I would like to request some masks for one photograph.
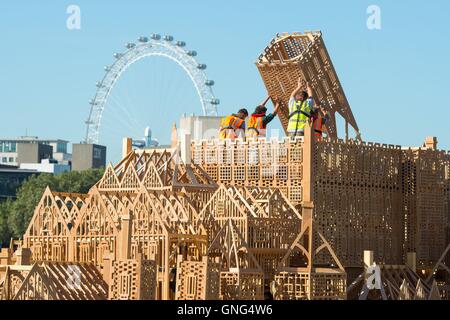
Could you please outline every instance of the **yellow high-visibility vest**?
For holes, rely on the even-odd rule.
[[[289,115],[288,132],[303,131],[306,124],[311,118],[311,113],[312,109],[309,103],[308,99],[304,101],[295,101],[293,104],[289,105],[289,110],[290,114]]]
[[[266,127],[264,124],[264,116],[258,116],[252,115],[249,120],[248,125],[248,127],[246,131],[246,137],[251,138],[261,137],[265,137],[266,135]]]
[[[222,118],[221,129],[220,128],[219,138],[222,139],[236,139],[237,135],[236,130],[241,128],[241,127],[244,122],[244,120],[243,120],[238,117],[234,115],[229,115],[229,116]]]

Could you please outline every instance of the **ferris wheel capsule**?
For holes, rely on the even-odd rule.
[[[173,36],[169,35],[165,35],[167,36],[164,36],[164,40],[165,40],[170,42],[174,40]]]
[[[127,49],[132,49],[136,47],[136,44],[132,43],[127,43],[126,46]]]
[[[215,82],[212,80],[206,80],[205,83],[206,86],[213,86]]]
[[[197,68],[201,70],[205,70],[207,67],[207,65],[205,64],[198,64]]]
[[[197,52],[193,50],[189,50],[191,51],[187,51],[187,53],[188,55],[193,57],[197,56]]]
[[[98,81],[96,84],[96,87],[99,88],[103,88],[104,86],[102,82]]]
[[[142,36],[137,40],[140,42],[144,43],[148,42],[148,38],[143,36]]]
[[[108,72],[111,70],[111,66],[105,66],[104,69],[107,73]]]
[[[220,104],[220,100],[218,99],[211,99],[210,102],[212,105],[219,105]]]
[[[155,34],[155,33],[151,35],[151,38],[154,40],[160,40],[161,38],[162,37],[158,34]]]
[[[176,45],[180,47],[185,47],[186,45],[187,44],[183,41],[178,41],[177,40]]]
[[[124,55],[121,53],[116,53],[112,56],[114,56],[114,58],[119,59]]]

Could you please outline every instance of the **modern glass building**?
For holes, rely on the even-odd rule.
[[[17,167],[1,165],[0,163],[0,202],[4,201],[9,198],[13,199],[16,197],[16,193],[18,189],[24,181],[30,176],[39,174],[39,172],[32,170],[28,170],[18,169]]]

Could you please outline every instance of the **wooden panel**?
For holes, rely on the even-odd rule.
[[[283,128],[287,130],[289,112],[288,107],[289,97],[297,85],[298,78],[302,79],[304,91],[308,82],[313,90],[313,95],[315,102],[331,114],[331,119],[327,125],[327,130],[330,137],[337,138],[337,133],[335,113],[340,114],[354,129],[358,134],[359,130],[347,99],[323,40],[321,32],[305,32],[305,34],[298,33],[277,35],[264,50],[257,60],[256,64],[268,92],[273,99],[278,98],[282,100],[279,115]]]

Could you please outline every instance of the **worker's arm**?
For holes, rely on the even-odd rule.
[[[301,90],[302,86],[302,78],[299,78],[298,81],[297,87],[295,88],[290,97],[290,99],[294,99],[296,94]]]
[[[313,98],[313,92],[311,87],[309,83],[307,83],[307,91],[308,97],[307,99],[309,103],[309,106],[311,109],[315,108],[315,102]]]
[[[275,113],[271,113],[269,114],[265,116],[264,115],[263,122],[264,126],[267,126],[268,122],[269,123],[275,118],[276,114]]]
[[[264,126],[265,126],[273,120],[276,116],[279,110],[280,105],[281,101],[281,99],[277,98],[275,100],[275,105],[273,113],[267,114],[269,115],[264,116],[263,121]]]
[[[281,102],[281,99],[277,98],[276,100],[275,98],[275,105],[273,114],[275,117],[278,113]]]
[[[308,98],[312,98],[313,96],[313,92],[311,87],[309,83],[307,83],[307,88]]]

